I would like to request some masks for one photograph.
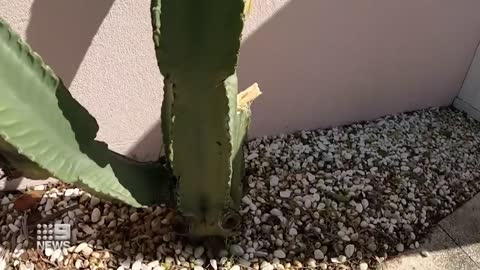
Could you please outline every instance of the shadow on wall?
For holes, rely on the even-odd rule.
[[[126,155],[134,159],[141,161],[151,161],[158,160],[161,155],[163,155],[163,137],[161,127],[161,120],[158,120],[151,128],[147,130],[141,138],[133,145],[129,149]]]
[[[37,0],[32,4],[30,20],[26,32],[26,40],[30,45],[53,69],[62,80],[67,87],[70,85],[99,27],[113,4],[114,0],[104,0],[100,1],[92,0],[83,0],[79,1],[71,0]],[[0,190],[10,190],[23,189],[30,186],[49,182],[47,181],[30,180],[23,178],[10,181],[0,180]]]
[[[243,41],[239,62],[240,90],[258,80],[264,94],[253,104],[253,121],[250,137],[344,124],[355,121],[372,119],[387,114],[434,106],[450,104],[458,92],[474,51],[479,32],[480,20],[475,11],[480,9],[480,2],[472,0],[462,0],[462,5],[452,1],[420,2],[414,0],[396,1],[308,1],[290,1]],[[96,33],[114,0],[85,0],[81,1],[65,0],[37,1],[31,7],[31,19],[27,29],[27,40],[61,76],[67,86],[71,83]],[[157,149],[161,138],[160,122],[146,132],[145,136],[128,152],[140,159],[148,151],[148,159],[152,159],[151,149]],[[254,9],[263,5],[272,5],[273,1],[262,3],[256,1]]]
[[[99,27],[113,4],[114,0],[84,0],[80,1],[72,0],[36,0],[31,7],[31,15],[29,24],[26,33],[27,41],[35,51],[39,53],[58,74],[62,79],[67,87],[70,85]]]
[[[462,4],[449,1],[418,1],[414,0],[396,1],[346,1],[306,0],[302,1],[291,1],[282,7],[243,41],[239,61],[239,78],[241,91],[257,80],[263,93],[252,105],[253,119],[250,137],[290,132],[302,129],[313,129],[345,124],[357,121],[374,119],[389,114],[437,106],[449,105],[458,92],[473,55],[480,31],[480,18],[476,14],[480,7],[480,1],[462,0]],[[145,133],[144,139],[131,148],[130,154],[140,156],[160,142],[161,133],[160,122]],[[269,8],[269,4],[256,1],[254,11]]]
[[[388,114],[450,104],[459,91],[475,49],[476,42],[480,37],[480,17],[476,14],[480,7],[480,2],[475,0],[449,1],[417,1],[413,0],[397,1],[342,1],[312,0],[294,1],[288,3],[263,25],[245,40],[242,46],[239,62],[239,75],[242,89],[257,80],[264,94],[253,105],[252,137],[340,125],[362,120],[369,120]],[[262,8],[270,8],[266,2]]]

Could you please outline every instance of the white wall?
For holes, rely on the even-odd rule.
[[[252,14],[247,23],[240,56],[239,73],[242,89],[258,80],[263,93],[253,106],[254,119],[251,135],[255,136],[323,127],[370,119],[386,114],[440,105],[450,104],[460,88],[480,35],[480,0],[393,0],[389,1],[367,0],[332,1],[328,0],[256,0]],[[153,159],[159,151],[161,136],[159,128],[162,80],[155,61],[151,32],[148,0],[24,0],[20,1],[0,0],[0,13],[62,77],[75,97],[96,117],[100,125],[99,138],[108,142],[114,150],[136,154],[140,159]]]

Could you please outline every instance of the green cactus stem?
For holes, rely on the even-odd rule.
[[[160,70],[165,79],[162,109],[162,124],[167,160],[178,182],[177,193],[177,207],[183,217],[178,228],[192,236],[226,235],[232,232],[239,221],[238,209],[241,196],[241,186],[244,173],[243,147],[251,116],[249,104],[238,110],[238,85],[236,73],[237,57],[239,50],[244,17],[244,12],[249,11],[243,0],[212,0],[207,3],[195,0],[153,0],[151,4],[153,33],[157,59]]]

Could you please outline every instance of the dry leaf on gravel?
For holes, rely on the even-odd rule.
[[[43,195],[44,195],[45,191],[41,190],[34,190],[25,193],[19,197],[14,201],[14,209],[18,211],[27,211],[27,210],[36,208],[36,207],[41,200]]]

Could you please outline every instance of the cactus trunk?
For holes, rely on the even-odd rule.
[[[244,176],[243,145],[250,120],[250,106],[238,109],[238,86],[236,72],[237,58],[243,24],[245,6],[243,0],[213,0],[206,3],[196,0],[152,0],[152,15],[153,35],[159,68],[165,79],[164,92],[164,100],[162,106],[162,124],[165,148],[168,162],[177,180],[177,207],[189,225],[188,234],[196,236],[225,235],[231,232],[239,220],[237,211],[241,195],[241,180]]]

